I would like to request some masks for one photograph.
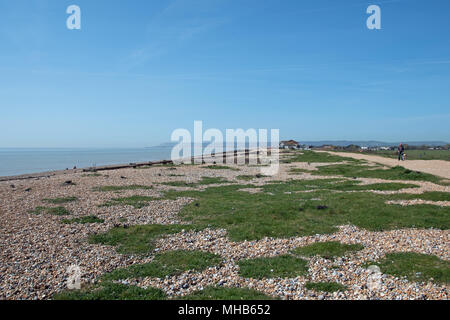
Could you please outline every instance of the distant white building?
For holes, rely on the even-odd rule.
[[[287,141],[281,141],[279,145],[279,148],[282,149],[300,149],[300,144],[297,142],[293,140],[289,140]]]

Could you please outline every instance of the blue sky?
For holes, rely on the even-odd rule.
[[[279,128],[281,138],[296,138],[302,140],[342,139],[395,141],[428,140],[450,141],[450,19],[450,2],[446,0],[363,1],[359,0],[265,0],[107,0],[0,0],[0,147],[145,147],[169,141],[173,130],[179,128],[193,129],[193,120],[202,120],[205,128]],[[73,4],[80,6],[82,13],[82,30],[66,29],[66,8]],[[368,30],[366,8],[372,4],[380,5],[382,14],[382,30]]]

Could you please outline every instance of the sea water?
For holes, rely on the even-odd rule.
[[[119,164],[123,164],[170,159],[171,155],[172,146],[168,145],[157,146],[157,147],[126,149],[128,148],[106,149],[81,148],[43,149],[38,148],[34,149],[8,148],[4,149],[0,148],[0,176],[7,176],[58,170],[72,169],[74,167],[81,168],[106,165]]]

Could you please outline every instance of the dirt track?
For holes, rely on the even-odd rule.
[[[344,157],[351,157],[357,159],[362,159],[375,162],[389,166],[395,166],[399,165],[411,170],[424,172],[428,173],[448,179],[450,179],[450,162],[442,160],[413,160],[399,161],[396,159],[392,159],[379,156],[356,153],[338,152],[330,152],[331,154],[335,154]]]

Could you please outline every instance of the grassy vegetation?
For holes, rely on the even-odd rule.
[[[65,219],[61,220],[61,223],[66,224],[79,224],[98,223],[103,223],[104,221],[104,220],[97,217],[98,216],[91,215],[90,216],[80,217],[81,218]]]
[[[236,168],[228,167],[230,166],[216,165],[208,165],[210,166],[206,166],[202,168],[217,170],[225,170],[240,171],[240,169]]]
[[[89,238],[89,242],[95,244],[104,244],[106,245],[117,246],[117,252],[124,254],[137,254],[144,255],[153,250],[155,240],[160,237],[166,234],[171,234],[180,232],[182,229],[189,230],[194,227],[181,225],[158,225],[139,225],[127,227],[116,227],[111,229],[105,233],[91,235]]]
[[[289,171],[289,173],[293,175],[297,174],[306,173],[312,173],[313,171],[314,170],[310,170],[299,168],[290,168]]]
[[[47,208],[45,207],[39,206],[31,210],[28,210],[29,215],[30,214],[39,215],[43,213],[45,213],[45,212]]]
[[[398,180],[427,181],[439,184],[443,184],[440,177],[425,173],[416,171],[412,171],[403,167],[399,166],[385,169],[380,166],[369,166],[358,164],[338,164],[334,165],[320,166],[317,171],[312,172],[313,175],[327,175],[325,176],[340,175],[346,177],[353,177],[376,178],[390,180]]]
[[[356,191],[372,190],[379,191],[396,191],[404,189],[415,188],[419,188],[420,186],[414,184],[394,183],[374,183],[376,184],[359,185],[350,187],[349,190]],[[334,190],[340,190],[345,191],[344,187],[343,189],[338,189],[339,187]]]
[[[293,153],[293,155],[286,158],[280,161],[282,163],[307,162],[310,163],[316,162],[314,163],[341,162],[347,161],[356,163],[361,161],[348,157],[343,157],[329,154],[329,153],[320,152],[306,151],[297,152]]]
[[[388,197],[392,200],[408,200],[419,199],[431,201],[450,201],[450,193],[446,192],[425,192],[421,194],[395,194]]]
[[[153,188],[152,186],[134,185],[129,185],[127,186],[102,186],[93,188],[93,191],[106,192],[122,191],[127,190],[149,190]]]
[[[364,249],[363,245],[357,244],[343,244],[339,242],[335,242],[321,242],[312,244],[308,246],[296,248],[292,252],[297,255],[310,257],[318,255],[324,258],[330,259],[331,258],[342,256],[350,252],[358,251]]]
[[[220,256],[210,253],[199,251],[193,251],[178,250],[157,254],[151,263],[137,265],[133,265],[127,268],[117,269],[103,276],[103,279],[110,280],[130,279],[135,278],[152,277],[163,278],[167,276],[171,276],[176,275],[188,270],[201,271],[208,267],[220,264],[222,260]]]
[[[332,292],[343,291],[347,290],[347,287],[341,284],[334,282],[307,282],[305,286],[308,290],[311,290],[323,292]]]
[[[370,190],[383,191],[395,191],[403,189],[414,188],[418,188],[419,186],[414,184],[396,183],[382,183],[366,184],[362,185],[361,182],[354,180],[355,181],[345,180],[347,181],[342,181],[329,186],[322,188],[324,189],[340,191],[366,191]]]
[[[357,180],[345,180],[337,178],[339,179],[302,180],[290,180],[285,182],[281,181],[272,181],[264,188],[270,192],[278,192],[282,191],[284,192],[307,191],[315,190],[320,191],[362,191],[375,190],[379,191],[394,190],[398,190],[410,188],[415,188],[420,187],[415,184],[395,183],[386,182],[388,183],[362,184]]]
[[[182,297],[178,297],[174,300],[278,300],[278,298],[271,297],[264,294],[255,290],[246,288],[236,288],[214,287],[210,286],[205,288],[204,290],[195,292],[189,295]]]
[[[196,182],[192,182],[190,183],[183,181],[165,182],[160,184],[171,186],[180,187],[196,187],[202,185],[216,184],[227,183],[233,183],[221,177],[202,177],[200,181]]]
[[[76,201],[79,199],[76,197],[66,197],[62,198],[48,199],[43,199],[43,203],[44,202],[55,204],[62,204]]]
[[[395,199],[395,196],[374,194],[369,192],[337,193],[330,192],[330,190],[350,190],[373,189],[373,186],[359,186],[355,181],[344,181],[337,179],[322,179],[320,180],[293,180],[282,183],[271,183],[261,187],[263,192],[252,194],[238,192],[239,189],[249,187],[249,185],[238,185],[211,187],[202,192],[193,190],[189,191],[170,191],[165,195],[169,198],[186,197],[197,198],[196,202],[185,206],[180,213],[181,217],[200,228],[210,227],[227,229],[232,240],[236,241],[260,239],[264,237],[282,237],[303,236],[336,232],[337,225],[350,224],[373,231],[389,230],[412,227],[448,229],[450,225],[450,208],[425,205],[402,207],[385,204],[387,200]],[[317,190],[315,192],[301,193],[295,191]],[[384,184],[379,184],[377,189],[387,189]],[[405,186],[396,185],[397,189]]]
[[[249,181],[255,179],[257,179],[267,177],[261,174],[258,174],[254,175],[240,175],[235,178],[239,180]]]
[[[450,161],[450,150],[405,150],[408,160],[441,160]],[[366,154],[381,156],[394,159],[398,159],[397,151],[380,150],[378,151],[363,152]]]
[[[49,214],[59,216],[69,215],[71,213],[65,208],[60,206],[58,207],[45,207],[39,206],[34,209],[29,211],[28,212],[28,213],[37,215],[42,214]]]
[[[142,196],[137,195],[133,196],[120,198],[116,198],[112,199],[101,205],[99,206],[102,207],[107,207],[121,205],[127,205],[132,206],[137,209],[139,209],[149,205],[149,202],[156,200],[158,200],[158,198],[147,196]]]
[[[377,262],[366,263],[366,266],[373,265],[378,265],[380,268],[382,273],[390,274],[399,277],[406,277],[409,281],[426,282],[430,281],[438,283],[449,284],[450,282],[450,262],[448,261],[442,260],[435,256],[409,252],[411,253],[395,253],[387,254],[384,258]]]
[[[249,181],[255,179],[255,176],[251,175],[240,175],[235,178],[239,180]]]
[[[277,277],[286,278],[290,278],[302,275],[306,275],[308,270],[307,261],[290,255],[284,255],[280,256],[267,258],[259,258],[239,261],[240,275],[246,278],[256,278],[260,279],[265,278],[273,278]]]
[[[155,167],[157,166],[144,165],[146,166],[138,166],[135,168],[133,169],[139,170],[150,169]]]
[[[180,217],[193,225],[146,225],[114,228],[105,233],[90,236],[89,242],[115,246],[119,253],[128,254],[150,255],[154,248],[154,242],[162,236],[179,232],[183,229],[225,228],[233,241],[256,240],[265,237],[283,238],[336,232],[338,225],[350,224],[373,231],[398,229],[412,227],[450,229],[450,208],[425,205],[403,207],[385,204],[387,200],[405,199],[450,200],[447,192],[429,192],[421,195],[409,194],[379,195],[366,190],[395,190],[418,187],[414,184],[398,183],[382,183],[363,185],[357,180],[339,178],[331,179],[276,181],[259,187],[263,192],[252,194],[237,191],[254,185],[235,185],[210,187],[204,190],[167,191],[164,198],[190,197],[196,200],[182,209]],[[100,284],[78,291],[66,293],[68,298],[107,299],[134,299],[145,298],[154,299],[165,298],[155,289],[144,290],[137,288],[112,284],[111,280],[146,277],[166,277],[188,270],[202,270],[209,266],[220,264],[221,258],[213,254],[197,251],[179,251],[157,254],[152,262],[116,270],[103,276]],[[328,259],[363,249],[362,245],[348,245],[337,242],[325,242],[295,249],[290,254],[271,258],[260,258],[239,261],[240,273],[243,277],[261,278],[294,277],[307,274],[307,262],[299,257],[319,255]],[[296,153],[287,161],[330,162],[350,161],[349,163],[322,167],[313,174],[341,175],[348,177],[368,177],[414,181],[440,179],[431,175],[409,171],[400,167],[385,170],[380,167],[367,167],[363,162],[322,153],[306,152],[303,156]],[[432,277],[438,282],[449,283],[448,263],[431,256],[396,256],[392,254],[377,263],[383,272],[411,277],[416,281]],[[272,299],[254,290],[217,287],[209,287],[181,299]],[[159,198],[136,196],[124,198],[113,199],[104,205],[129,205],[140,208]],[[180,182],[164,183],[169,185],[194,187],[200,185],[230,183],[221,177],[203,177],[199,182],[193,183]],[[309,283],[305,286],[310,290],[331,292],[347,290],[343,285],[332,283]],[[243,175],[237,178],[249,181],[259,176]],[[225,166],[208,166],[212,169],[233,169]],[[70,223],[84,223],[71,218]],[[356,191],[338,193],[333,191]],[[42,208],[41,212],[51,208]]]
[[[94,285],[90,285],[80,290],[75,290],[71,291],[67,290],[52,297],[55,300],[162,300],[166,298],[165,294],[161,289],[151,288],[143,289],[136,286],[126,285],[108,282]]]

